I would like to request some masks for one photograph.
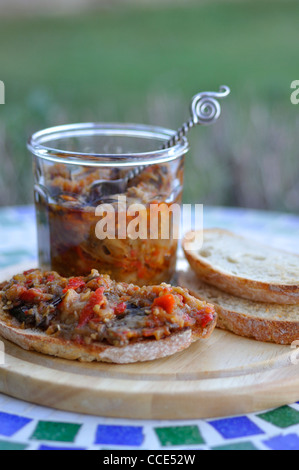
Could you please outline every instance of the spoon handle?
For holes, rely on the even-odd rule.
[[[196,125],[210,125],[217,121],[221,113],[221,108],[217,99],[223,98],[230,95],[230,88],[224,85],[220,87],[219,92],[201,92],[193,97],[190,108],[191,118],[180,127],[175,135],[167,142],[163,146],[164,149],[169,148],[175,145]]]
[[[180,127],[175,135],[168,141],[164,144],[162,148],[165,149],[169,148],[177,144],[189,131],[189,130],[197,125],[210,125],[217,121],[221,113],[221,108],[217,99],[224,98],[230,94],[230,88],[224,85],[220,87],[219,92],[201,92],[193,97],[190,108],[191,116],[190,120],[186,122]],[[130,171],[125,177],[126,184],[132,179],[138,176],[143,172],[145,168],[143,165]]]

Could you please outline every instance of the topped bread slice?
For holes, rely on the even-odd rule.
[[[113,281],[106,275],[101,275],[95,270],[87,277],[64,278],[55,272],[43,272],[39,270],[31,270],[15,276],[10,280],[0,285],[0,335],[26,349],[63,358],[88,362],[97,361],[124,363],[146,361],[168,356],[189,347],[196,339],[209,337],[216,325],[216,315],[214,307],[191,296],[188,291],[165,284],[143,288]]]
[[[189,264],[201,280],[227,293],[250,300],[282,304],[299,304],[299,256],[291,253],[262,244],[250,238],[243,237],[226,230],[218,229],[208,229],[203,231],[204,243],[201,247],[196,240],[198,239],[196,232],[190,232],[184,237],[183,248]],[[194,238],[194,243],[190,242]]]

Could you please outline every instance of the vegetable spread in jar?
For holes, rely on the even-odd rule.
[[[100,194],[93,182],[100,180],[117,180],[123,178],[130,169],[79,167],[74,171],[69,164],[44,165],[41,184],[36,185],[36,200],[40,263],[42,268],[56,271],[63,276],[86,276],[93,268],[104,274],[109,274],[113,280],[140,285],[152,285],[170,281],[175,271],[177,244],[177,237],[173,236],[173,213],[169,210],[173,204],[180,205],[181,201],[183,181],[183,168],[184,158],[160,165],[149,165],[136,177],[129,181],[125,194]],[[103,240],[99,238],[96,231],[100,218],[96,213],[96,208],[102,204],[108,204],[114,211],[115,237],[106,236]],[[127,215],[128,208],[135,204],[142,204],[145,209],[139,215],[143,220],[146,234],[142,237],[132,237],[126,230],[134,219],[134,214]],[[162,204],[163,208],[160,213],[157,236],[153,236],[151,222],[151,208]],[[163,237],[161,227],[161,218],[170,228],[168,237]],[[125,205],[120,209],[119,196],[125,199]],[[125,227],[123,221],[122,212],[126,212]],[[126,237],[118,236],[125,230]]]

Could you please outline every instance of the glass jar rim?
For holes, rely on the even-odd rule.
[[[189,149],[189,145],[187,140],[184,136],[177,144],[169,148],[163,149],[163,144],[167,143],[177,132],[166,128],[154,126],[138,124],[110,123],[83,123],[81,124],[72,124],[53,127],[37,132],[31,136],[27,144],[28,149],[36,156],[49,161],[76,165],[110,167],[117,165],[123,167],[158,164],[172,161],[186,154]],[[58,138],[90,137],[95,136],[116,137],[130,137],[156,140],[161,142],[161,148],[152,151],[132,153],[119,153],[115,154],[105,153],[97,153],[70,151],[56,148],[48,143]]]

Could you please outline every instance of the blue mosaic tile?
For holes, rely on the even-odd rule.
[[[142,427],[132,426],[101,425],[99,425],[96,433],[95,444],[113,445],[134,446],[141,446],[144,440],[143,429]]]
[[[11,437],[12,436],[25,426],[32,421],[31,419],[12,414],[4,413],[5,412],[0,412],[0,434],[7,437]]]
[[[45,451],[84,451],[87,449],[83,448],[77,448],[63,447],[49,446],[45,445],[41,445],[38,450]]]
[[[263,442],[269,449],[274,450],[284,450],[288,451],[295,450],[299,450],[299,436],[295,434],[290,434],[286,435],[280,435],[264,441]]]
[[[225,439],[231,439],[244,437],[256,435],[264,434],[264,432],[246,416],[240,416],[242,417],[227,418],[213,421],[209,421],[209,424],[215,428]]]

